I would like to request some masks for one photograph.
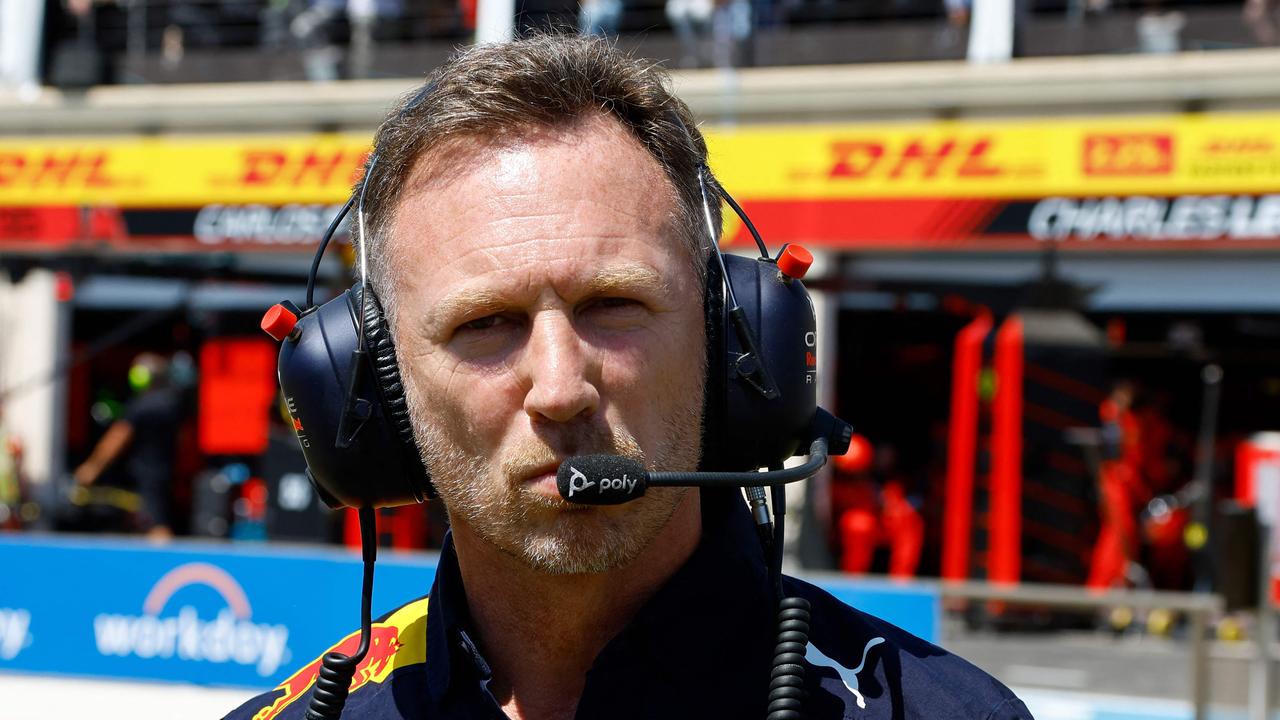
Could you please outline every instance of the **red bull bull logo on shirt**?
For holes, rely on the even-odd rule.
[[[241,585],[225,570],[209,563],[193,562],[172,569],[157,581],[144,600],[141,615],[99,614],[93,618],[94,637],[98,652],[104,656],[173,659],[192,662],[233,663],[253,668],[260,677],[271,677],[289,658],[287,626],[253,622],[250,603]],[[165,614],[171,599],[178,591],[194,585],[201,585],[213,589],[226,605],[211,620],[201,616],[195,606],[183,604]]]
[[[421,599],[396,610],[386,620],[372,625],[370,647],[365,657],[357,667],[350,688],[351,694],[369,683],[383,683],[396,668],[425,662],[425,624],[427,600]],[[258,711],[252,720],[272,720],[307,691],[317,680],[323,656],[329,652],[338,652],[349,656],[359,648],[360,632],[355,630],[336,645],[297,671],[276,688],[278,694],[271,704]]]

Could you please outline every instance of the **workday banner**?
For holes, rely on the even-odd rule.
[[[12,537],[0,539],[4,570],[0,583],[0,669],[264,687],[275,685],[292,671],[321,654],[359,623],[360,562],[357,554],[330,548],[312,550],[178,542],[160,549],[125,540]],[[375,617],[429,591],[435,568],[434,555],[406,556],[388,552],[379,564],[375,587]]]
[[[361,567],[358,554],[343,548],[180,542],[157,548],[139,540],[16,535],[0,537],[0,672],[5,670],[270,688],[277,685],[358,628]],[[931,641],[938,640],[940,604],[936,589],[928,586],[881,583],[825,575],[811,579],[843,601],[877,615]],[[373,607],[375,618],[429,592],[436,566],[435,554],[385,552],[378,559]]]

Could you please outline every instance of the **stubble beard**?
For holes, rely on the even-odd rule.
[[[462,521],[484,541],[536,571],[552,574],[600,573],[626,566],[640,555],[666,525],[687,493],[689,488],[654,488],[637,500],[618,507],[577,506],[539,494],[520,480],[530,472],[558,459],[554,449],[535,439],[509,452],[496,463],[466,449],[467,423],[456,418],[435,417],[415,402],[417,392],[407,392],[414,433],[424,462],[453,522]],[[596,453],[620,455],[640,462],[649,469],[695,470],[700,449],[702,392],[681,397],[682,405],[664,418],[661,443],[648,457],[631,434],[615,427],[611,433],[593,432],[584,424],[563,428],[570,455]]]

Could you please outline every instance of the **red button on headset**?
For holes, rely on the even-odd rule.
[[[297,323],[297,315],[278,303],[267,310],[261,322],[261,328],[269,335],[277,341],[283,341],[293,330]]]
[[[786,246],[776,261],[780,272],[791,278],[802,279],[814,261],[812,254],[802,246],[793,244]]]

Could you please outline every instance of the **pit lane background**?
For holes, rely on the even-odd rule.
[[[160,547],[129,539],[17,536],[0,539],[4,570],[0,583],[0,671],[186,682],[262,689],[274,686],[334,644],[358,624],[361,567],[358,554],[348,549],[179,542]],[[845,602],[937,643],[940,632],[940,600],[932,588],[871,581],[846,581],[822,577],[816,583]],[[373,606],[375,617],[429,591],[437,564],[435,554],[385,551],[379,557]]]

